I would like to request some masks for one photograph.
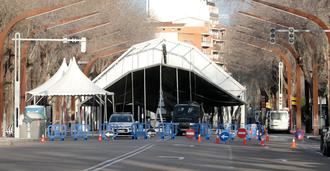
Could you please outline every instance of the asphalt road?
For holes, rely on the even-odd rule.
[[[289,135],[279,134],[275,134],[270,137],[271,141],[264,146],[260,146],[256,140],[248,141],[246,146],[243,144],[241,139],[236,139],[232,142],[225,144],[215,144],[213,139],[208,141],[204,140],[199,144],[196,140],[191,140],[184,137],[178,137],[174,140],[159,141],[158,137],[150,140],[139,140],[121,139],[108,143],[100,143],[95,139],[91,139],[86,142],[80,141],[75,142],[71,140],[42,143],[34,142],[24,143],[4,146],[0,146],[0,170],[44,170],[48,171],[59,170],[134,170],[226,170],[242,170],[246,171],[251,170],[297,170],[301,171],[310,170],[329,170],[330,164],[330,158],[323,157],[319,152],[318,142],[309,140],[301,141],[297,142],[297,149],[290,149],[290,144],[293,138]]]

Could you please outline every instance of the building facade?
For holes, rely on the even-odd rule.
[[[192,44],[198,48],[211,59],[215,62],[221,66],[225,67],[224,54],[225,56],[226,50],[225,42],[226,36],[226,29],[219,24],[219,11],[214,2],[210,0],[189,0],[194,5],[190,6],[189,4],[189,8],[199,11],[199,13],[193,13],[187,12],[186,14],[182,14],[184,8],[179,8],[182,10],[171,10],[171,16],[166,17],[167,13],[163,13],[153,14],[155,19],[158,20],[159,18],[159,22],[156,22],[157,26],[156,37],[164,38],[171,40],[176,40]],[[169,20],[173,13],[177,13],[181,18],[173,18],[173,20]],[[157,9],[157,4],[150,3],[151,8]]]

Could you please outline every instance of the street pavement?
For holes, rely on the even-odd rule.
[[[118,170],[189,170],[273,170],[297,170],[301,171],[314,170],[329,170],[330,164],[330,159],[321,155],[319,151],[319,145],[317,141],[305,139],[304,141],[297,141],[297,149],[290,149],[290,145],[292,141],[292,135],[284,134],[272,134],[268,143],[264,146],[259,145],[257,140],[247,141],[247,145],[243,145],[243,139],[236,139],[225,144],[215,144],[215,140],[202,140],[200,144],[195,140],[188,139],[185,137],[178,137],[174,140],[168,140],[162,141],[157,137],[147,140],[142,139],[136,140],[132,140],[128,138],[122,138],[115,141],[99,143],[96,138],[90,139],[86,142],[81,140],[77,141],[70,140],[40,143],[41,142],[31,142],[17,143],[9,145],[0,145],[0,170],[15,170],[19,171],[32,170],[45,170],[49,171],[58,170]]]

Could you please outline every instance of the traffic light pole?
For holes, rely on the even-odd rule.
[[[66,43],[70,42],[75,43],[81,42],[81,52],[85,53],[86,51],[86,38],[84,37],[80,39],[70,39],[66,38],[58,39],[44,39],[26,38],[22,38],[20,37],[20,33],[15,33],[15,39],[11,39],[15,41],[15,58],[14,63],[15,61],[14,68],[14,75],[15,79],[14,84],[14,132],[15,138],[20,138],[19,125],[21,125],[20,120],[20,71],[21,65],[20,67],[21,53],[21,41],[35,41],[61,42]]]

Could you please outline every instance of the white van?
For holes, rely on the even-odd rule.
[[[290,129],[290,116],[288,111],[282,110],[284,111],[280,110],[282,111],[270,111],[268,115],[268,130],[271,131],[289,131]]]
[[[128,113],[115,113],[110,116],[109,123],[110,124],[116,127],[113,131],[117,133],[119,135],[131,135],[132,131],[132,126],[134,123],[134,119],[132,114]]]

